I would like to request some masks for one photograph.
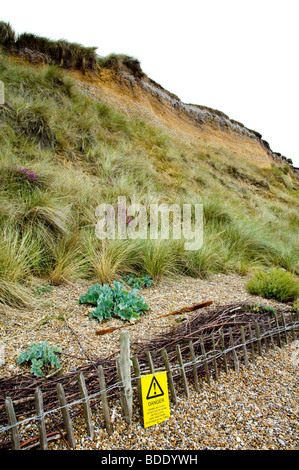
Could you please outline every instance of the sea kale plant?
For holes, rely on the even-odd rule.
[[[39,377],[43,376],[44,374],[42,369],[46,370],[52,367],[60,368],[61,365],[55,353],[61,353],[61,348],[55,346],[51,346],[46,342],[39,343],[32,343],[29,347],[29,349],[20,354],[18,358],[17,363],[19,365],[26,363],[31,363],[31,367],[30,372]]]
[[[152,280],[151,276],[147,275],[139,276],[138,277],[133,274],[129,274],[129,275],[123,277],[122,280],[128,285],[133,288],[139,289],[143,288],[147,288],[153,285],[154,281]]]
[[[107,283],[103,286],[96,284],[89,289],[86,294],[80,297],[79,302],[81,304],[89,304],[96,305],[95,310],[90,313],[88,317],[97,319],[100,323],[104,319],[108,319],[114,316],[118,317],[124,320],[129,320],[138,318],[142,314],[149,309],[149,307],[142,296],[138,296],[139,289],[134,289],[133,287],[131,291],[124,290],[124,284],[114,281],[114,286],[110,287]]]

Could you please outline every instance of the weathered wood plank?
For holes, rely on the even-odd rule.
[[[111,421],[110,414],[110,410],[106,389],[106,383],[105,379],[104,372],[102,365],[99,365],[98,370],[97,368],[100,387],[102,405],[105,423],[108,434],[111,435],[113,431]]]
[[[176,345],[176,351],[179,364],[179,367],[183,382],[184,392],[188,399],[190,395],[188,383],[185,371],[185,369],[183,361],[181,352],[180,347],[179,345]]]
[[[120,356],[117,361],[117,365],[119,378],[122,383],[121,387],[123,395],[123,407],[125,415],[125,420],[127,424],[131,424],[132,420],[133,394],[132,390],[131,375],[130,343],[129,332],[125,331],[120,334]]]
[[[151,374],[154,374],[155,373],[155,369],[153,361],[151,354],[151,352],[149,351],[146,352],[150,371]]]
[[[200,341],[201,351],[203,358],[204,365],[207,379],[208,385],[211,385],[211,379],[209,367],[208,365],[206,353],[203,339],[204,338],[200,337]]]
[[[218,370],[216,354],[215,341],[214,333],[213,331],[211,337],[212,341],[213,355],[213,360],[215,375],[215,380],[217,381],[219,379]]]
[[[7,397],[5,401],[5,407],[8,419],[8,425],[13,427],[10,430],[12,442],[12,449],[15,450],[21,450],[20,443],[19,434],[17,426],[17,421],[14,408],[13,402],[11,398]]]
[[[232,330],[231,327],[229,328],[230,342],[231,344],[233,357],[234,363],[235,372],[238,373],[239,373],[239,361],[238,359],[236,350],[233,338]]]
[[[86,424],[88,436],[92,439],[94,439],[94,429],[92,421],[92,415],[90,405],[90,401],[88,395],[86,384],[84,376],[82,372],[80,372],[77,377],[81,397],[83,401],[83,406],[84,416]]]
[[[64,390],[62,384],[58,383],[56,387],[59,402],[61,409],[63,419],[67,434],[67,438],[69,446],[75,449],[76,445],[72,422],[67,403]]]
[[[259,325],[257,321],[255,321],[254,324],[254,326],[256,334],[257,342],[258,354],[262,356],[263,355],[261,342],[261,338]]]
[[[242,325],[240,328],[242,343],[242,347],[244,359],[245,367],[248,368],[249,366],[248,359],[247,348],[245,336],[244,326]]]
[[[171,369],[169,361],[167,352],[165,348],[162,348],[161,353],[164,363],[167,374],[169,388],[170,392],[170,396],[171,400],[174,404],[177,404],[177,400],[176,391],[174,385],[174,383]]]
[[[192,368],[193,370],[194,382],[195,389],[198,393],[200,389],[199,384],[197,369],[196,359],[193,342],[191,340],[189,343],[190,354],[192,362]]]
[[[35,391],[35,406],[37,414],[38,419],[37,420],[37,424],[39,432],[40,445],[40,449],[43,450],[48,450],[48,444],[46,428],[44,416],[43,399],[41,390],[38,386]]]
[[[219,333],[220,333],[220,340],[222,352],[222,357],[224,365],[225,372],[228,373],[227,355],[226,354],[225,349],[224,336],[224,332],[222,327]]]

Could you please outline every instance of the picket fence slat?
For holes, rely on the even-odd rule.
[[[106,384],[103,367],[102,365],[99,365],[98,370],[97,368],[98,373],[98,377],[100,385],[101,398],[102,404],[105,423],[108,434],[111,435],[113,431],[111,421],[110,414],[110,410],[106,389]]]
[[[219,378],[218,373],[218,368],[216,356],[215,339],[214,333],[213,331],[211,336],[212,342],[213,356],[213,358],[214,369],[215,377],[216,382]]]
[[[40,443],[40,449],[43,450],[48,450],[48,443],[44,415],[43,400],[42,393],[39,387],[37,387],[35,391],[35,404],[37,415],[37,423],[39,431]]]
[[[8,422],[11,427],[11,431],[12,447],[13,450],[19,450],[21,449],[20,444],[19,434],[17,425],[17,421],[13,403],[12,399],[8,396],[5,401],[5,407],[8,419]]]
[[[172,401],[175,405],[177,404],[177,400],[176,391],[174,386],[174,382],[172,373],[169,361],[167,352],[165,348],[162,348],[161,353],[164,363],[165,368],[167,373],[168,382],[170,391],[170,397]]]
[[[74,435],[73,427],[72,422],[67,403],[64,390],[62,384],[58,383],[56,387],[59,402],[61,409],[63,419],[67,434],[67,439],[70,446],[70,447],[74,448],[76,447],[76,443]]]
[[[203,358],[204,365],[207,379],[208,385],[211,385],[211,379],[210,372],[207,360],[205,348],[203,339],[204,338],[200,337],[200,343],[201,351]]]
[[[185,371],[185,367],[183,361],[180,346],[178,345],[176,345],[176,351],[179,364],[179,367],[181,375],[183,382],[184,392],[188,399],[190,395],[188,383]]]
[[[190,356],[191,356],[193,373],[194,383],[195,390],[198,392],[200,391],[199,383],[197,370],[196,359],[193,342],[191,341],[189,342]]]
[[[88,395],[85,379],[83,374],[80,372],[78,375],[77,380],[78,378],[78,383],[82,400],[85,421],[86,423],[88,436],[92,439],[94,439],[94,428],[92,422],[92,417],[90,405],[90,401]]]

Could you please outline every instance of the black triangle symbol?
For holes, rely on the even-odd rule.
[[[146,399],[150,399],[159,397],[164,395],[164,393],[157,380],[155,376],[154,376],[152,380],[147,394]]]

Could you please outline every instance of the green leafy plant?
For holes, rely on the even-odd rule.
[[[299,282],[292,274],[282,269],[273,268],[266,271],[260,270],[256,271],[246,285],[246,289],[252,294],[261,296],[265,298],[272,298],[282,302],[287,302],[296,300],[299,296]]]
[[[55,346],[51,346],[46,342],[39,343],[32,343],[29,347],[29,349],[20,354],[17,361],[17,365],[21,365],[25,363],[31,363],[31,367],[30,372],[34,374],[35,376],[40,377],[44,375],[42,369],[52,367],[60,368],[61,365],[55,353],[61,353],[61,348]]]
[[[265,306],[260,303],[259,303],[255,306],[251,306],[250,304],[249,308],[251,311],[258,312],[263,312],[268,313],[266,312],[272,313],[276,313],[276,311],[273,307]]]
[[[54,289],[52,286],[46,286],[45,284],[41,284],[41,285],[37,287],[34,291],[35,294],[39,295],[45,292],[46,292],[50,291]]]
[[[129,275],[122,277],[123,282],[133,288],[141,289],[142,288],[147,288],[153,285],[154,281],[152,280],[151,276],[147,275],[145,275],[138,277],[137,276],[133,274],[129,274]]]
[[[130,291],[125,290],[123,284],[116,281],[114,281],[114,286],[113,288],[106,284],[103,286],[96,284],[89,289],[86,294],[80,297],[79,302],[81,304],[87,303],[88,304],[96,305],[96,309],[89,314],[89,318],[95,318],[100,322],[104,319],[108,319],[112,316],[115,316],[125,320],[129,320],[137,318],[146,311],[150,309],[142,296],[138,296],[139,289],[133,289]]]

